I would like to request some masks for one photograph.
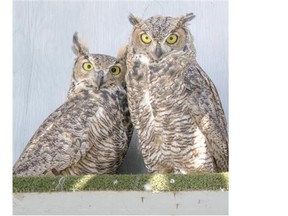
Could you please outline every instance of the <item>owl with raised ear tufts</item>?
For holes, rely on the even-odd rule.
[[[194,18],[193,12],[182,16],[178,17],[152,16],[147,21],[130,14],[129,20],[134,27],[126,49],[126,57],[127,71],[126,76],[128,103],[132,122],[137,132],[139,140],[139,146],[143,156],[145,164],[150,173],[173,173],[210,172],[223,172],[228,171],[228,136],[226,119],[217,90],[212,81],[199,65],[196,60],[196,54],[191,33],[186,24]]]
[[[127,96],[124,79],[126,71],[125,61],[106,55],[98,54],[90,54],[88,48],[79,38],[76,32],[73,37],[73,50],[76,55],[76,60],[74,65],[72,79],[67,99],[64,104],[54,111],[42,124],[35,133],[14,165],[13,170],[13,174],[17,176],[52,175],[109,174],[115,173],[125,157],[132,134],[132,126],[127,104]]]

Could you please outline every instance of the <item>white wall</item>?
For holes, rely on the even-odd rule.
[[[29,214],[42,215],[99,215],[156,215],[160,214],[169,215],[228,215],[228,192],[216,191],[200,191],[178,192],[161,192],[157,193],[137,191],[82,191],[78,192],[63,192],[41,193],[13,193],[13,215],[25,215]]]
[[[49,114],[64,102],[69,86],[75,56],[71,50],[73,32],[78,31],[90,46],[90,51],[115,56],[118,50],[127,40],[132,29],[127,17],[130,12],[137,16],[145,18],[158,14],[173,16],[178,16],[192,11],[197,17],[191,21],[190,28],[194,37],[198,62],[214,82],[219,92],[227,118],[228,116],[228,1],[145,1],[14,1],[13,8],[13,99],[13,152],[14,161],[16,160],[35,131]],[[128,156],[121,169],[121,172],[128,173],[144,172],[145,168],[141,156],[137,153],[135,136],[128,152]]]

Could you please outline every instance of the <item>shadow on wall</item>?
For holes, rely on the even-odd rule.
[[[138,139],[137,134],[134,129],[134,131],[133,134],[128,151],[126,157],[124,161],[119,168],[117,172],[117,173],[122,174],[132,174],[147,173],[147,169],[146,169],[142,155],[138,147],[138,143],[137,141]],[[133,164],[137,164],[137,166],[133,166]]]

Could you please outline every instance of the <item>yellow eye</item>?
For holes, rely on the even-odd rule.
[[[179,37],[175,34],[170,34],[166,40],[167,43],[169,44],[173,44],[177,42],[178,38]]]
[[[114,75],[118,75],[121,71],[120,67],[116,66],[112,66],[110,69],[110,72]]]
[[[149,37],[150,36],[145,33],[141,34],[141,39],[144,43],[148,44],[153,40]]]
[[[89,62],[85,62],[84,64],[83,62],[82,68],[86,71],[90,71],[94,69],[94,68],[93,64]]]

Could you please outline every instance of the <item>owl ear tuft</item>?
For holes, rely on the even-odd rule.
[[[195,18],[195,15],[192,13],[188,13],[185,15],[180,17],[178,24],[178,25],[182,26],[186,24],[186,23],[190,21],[194,18]]]
[[[125,61],[127,56],[128,50],[128,44],[123,45],[118,51],[117,56],[118,59]]]
[[[77,56],[82,55],[86,55],[90,52],[89,51],[88,47],[85,42],[80,39],[78,32],[75,32],[73,36],[73,44],[72,49],[73,51]]]
[[[131,12],[128,17],[129,20],[132,25],[134,26],[138,24],[143,20],[139,19],[141,18],[135,17]]]

